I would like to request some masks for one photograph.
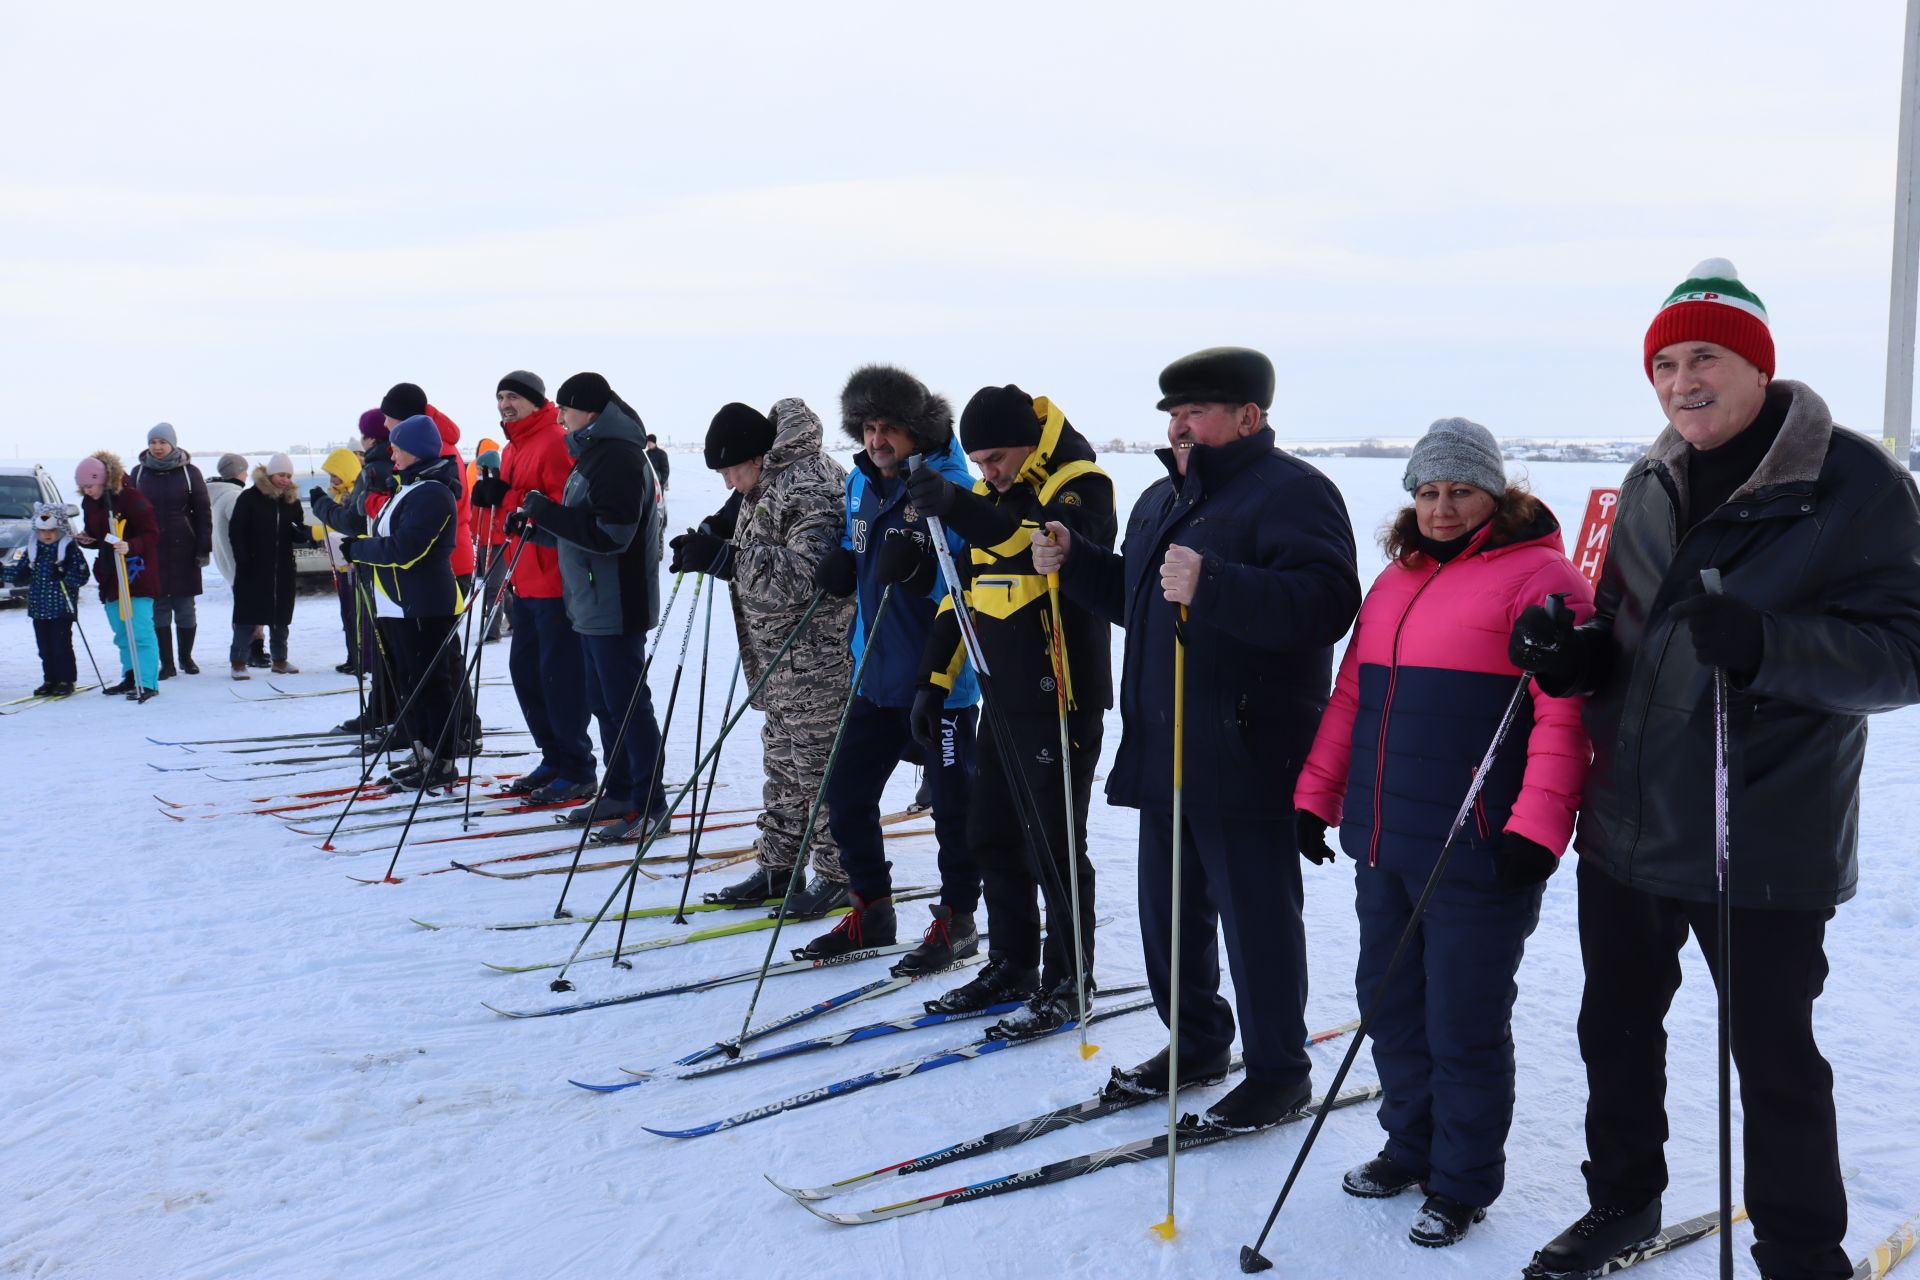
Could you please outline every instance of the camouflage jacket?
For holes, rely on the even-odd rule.
[[[744,497],[733,532],[734,565],[731,596],[745,679],[753,683],[805,610],[814,593],[814,571],[824,555],[839,544],[846,483],[845,469],[822,450],[822,422],[798,397],[776,402],[770,415],[777,435],[757,483]],[[854,602],[826,596],[805,633],[797,640],[783,672],[769,683],[769,690],[801,686],[844,688],[852,676],[847,640]],[[779,692],[761,702],[786,700]]]

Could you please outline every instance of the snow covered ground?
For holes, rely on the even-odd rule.
[[[481,965],[562,957],[579,930],[422,930],[409,917],[475,924],[549,915],[559,880],[420,874],[483,847],[487,856],[556,842],[548,836],[408,847],[398,885],[367,885],[388,855],[331,856],[269,816],[167,817],[152,797],[230,809],[246,798],[346,783],[336,767],[250,782],[245,758],[148,742],[323,729],[352,713],[351,695],[248,703],[272,690],[222,675],[228,594],[210,572],[198,652],[207,674],[172,679],[146,708],[90,694],[0,718],[10,812],[0,825],[8,934],[0,990],[0,1274],[40,1277],[919,1275],[1227,1276],[1258,1228],[1305,1128],[1295,1126],[1180,1159],[1180,1236],[1164,1244],[1147,1230],[1163,1216],[1164,1165],[1147,1164],[881,1225],[847,1229],[816,1220],[760,1179],[814,1184],[915,1155],[1093,1093],[1107,1074],[1165,1043],[1151,1012],[1101,1026],[1090,1062],[1063,1037],[697,1140],[658,1139],[639,1126],[697,1122],[970,1039],[984,1024],[964,1023],[691,1083],[655,1083],[604,1097],[568,1085],[670,1060],[738,1030],[748,986],[557,1018],[511,1022],[480,1007],[545,1005],[549,973],[503,975]],[[1379,1147],[1370,1106],[1332,1117],[1268,1249],[1280,1275],[1508,1276],[1581,1209],[1583,1076],[1573,1038],[1580,982],[1571,873],[1553,879],[1520,979],[1518,1108],[1506,1195],[1460,1247],[1428,1253],[1404,1239],[1417,1198],[1363,1204],[1338,1191],[1338,1173]],[[1914,989],[1920,936],[1919,802],[1910,776],[1920,755],[1920,711],[1876,721],[1864,792],[1861,892],[1828,931],[1832,973],[1817,1025],[1837,1077],[1857,1255],[1920,1206]],[[1713,1003],[1703,964],[1691,951],[1671,1030],[1671,1221],[1715,1202]],[[983,1159],[847,1195],[828,1207],[869,1208],[1153,1133],[1164,1113],[1149,1106]],[[1313,1027],[1354,1017],[1351,890],[1345,866],[1308,869]],[[1101,870],[1100,975],[1110,985],[1141,974],[1133,885],[1134,813],[1096,805],[1094,857]],[[596,962],[574,970],[582,994],[612,993],[757,964],[768,936],[754,933],[635,957],[631,973]],[[1364,582],[1380,567],[1372,534],[1402,499],[1396,460],[1331,460],[1360,534]],[[288,690],[339,690],[342,647],[331,598],[300,598]],[[1613,464],[1535,464],[1531,480],[1566,522],[1577,522],[1589,487],[1618,481]],[[878,976],[876,963],[770,981],[758,1017],[795,1009]],[[757,725],[750,715],[724,758],[717,808],[758,804]],[[25,611],[0,612],[0,697],[41,679]],[[690,455],[676,460],[676,528],[718,506],[720,486]],[[721,600],[711,634],[708,736],[724,696],[734,635]],[[670,738],[676,773],[691,759],[699,628]],[[918,990],[808,1023],[817,1032],[918,1011]],[[933,844],[927,837],[892,842],[898,884],[931,881]],[[1714,1249],[1702,1244],[1649,1267],[1674,1278],[1714,1274]],[[1159,473],[1154,458],[1112,459],[1125,504]],[[510,690],[498,685],[482,698],[489,728],[521,724]],[[683,614],[675,611],[653,684],[663,709]],[[615,873],[583,875],[569,903],[598,906]],[[96,653],[112,652],[97,602],[83,619]],[[642,883],[641,905],[672,902],[678,880]],[[1347,1046],[1343,1039],[1314,1051],[1323,1085]],[[628,939],[673,934],[670,922],[641,921]],[[504,676],[506,644],[486,649],[487,672]],[[898,808],[912,793],[905,767],[888,792]],[[709,836],[708,846],[747,843],[747,828]],[[782,951],[824,927],[809,923],[781,938]],[[376,833],[339,841],[351,849],[385,844]],[[925,920],[906,905],[902,932]],[[735,872],[697,878],[696,893]]]

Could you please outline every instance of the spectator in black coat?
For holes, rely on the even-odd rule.
[[[208,564],[212,552],[213,524],[207,483],[188,452],[178,447],[175,429],[163,421],[148,431],[148,448],[140,454],[130,478],[153,509],[159,528],[156,596],[154,600],[154,623],[159,651],[159,679],[175,676],[175,632],[178,637],[178,671],[200,673],[191,653],[197,629],[196,597],[203,591],[201,570]]]
[[[283,452],[252,471],[252,485],[235,499],[227,526],[235,566],[229,670],[234,681],[249,679],[248,652],[256,626],[268,629],[273,672],[281,674],[298,673],[288,660],[288,636],[294,608],[296,579],[294,548],[309,541],[299,496],[293,484],[293,463]]]

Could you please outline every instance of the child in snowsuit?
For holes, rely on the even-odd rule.
[[[76,594],[90,575],[86,558],[68,530],[69,509],[63,504],[35,503],[33,509],[34,540],[19,548],[6,570],[6,580],[13,585],[29,584],[28,607],[43,668],[44,683],[34,690],[34,696],[64,696],[74,693],[77,670],[71,634],[76,621]]]

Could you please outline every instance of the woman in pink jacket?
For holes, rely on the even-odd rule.
[[[1414,450],[1403,482],[1413,499],[1382,536],[1389,562],[1363,602],[1332,696],[1295,790],[1296,824],[1302,855],[1319,864],[1333,861],[1326,829],[1338,825],[1342,847],[1354,860],[1360,947],[1355,986],[1361,1007],[1370,1003],[1521,674],[1507,659],[1508,636],[1522,609],[1563,592],[1580,620],[1592,614],[1591,590],[1565,555],[1557,522],[1542,502],[1506,482],[1497,440],[1483,426],[1454,417],[1435,422]],[[1384,1096],[1378,1118],[1388,1137],[1381,1154],[1345,1174],[1343,1188],[1355,1196],[1388,1198],[1419,1185],[1428,1195],[1409,1232],[1414,1243],[1437,1248],[1459,1240],[1502,1190],[1516,1075],[1510,1021],[1523,945],[1537,923],[1543,887],[1570,838],[1590,753],[1578,699],[1550,698],[1536,690],[1515,719],[1369,1032]]]

